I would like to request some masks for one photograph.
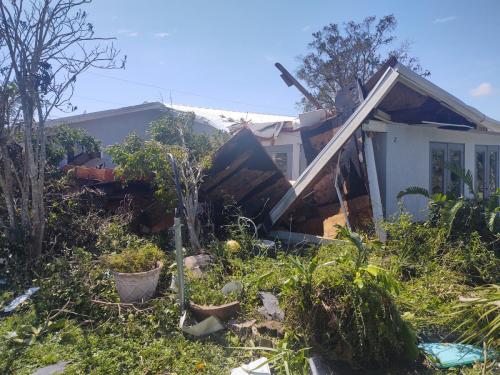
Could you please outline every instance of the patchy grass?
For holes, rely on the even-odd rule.
[[[227,333],[200,340],[185,338],[173,325],[155,328],[158,322],[147,324],[135,320],[134,315],[126,316],[122,322],[108,322],[95,327],[85,327],[68,320],[62,328],[55,332],[50,332],[39,337],[29,344],[19,344],[6,339],[5,335],[10,331],[18,329],[23,325],[33,324],[36,320],[31,312],[6,319],[0,326],[0,346],[5,349],[0,352],[0,373],[31,374],[36,368],[55,363],[61,360],[70,360],[71,364],[64,374],[80,374],[84,373],[101,374],[162,374],[166,371],[182,374],[200,373],[209,374],[223,374],[248,357],[248,353],[227,349],[228,346],[240,345],[237,338]]]
[[[406,223],[400,232],[409,234],[381,249],[370,249],[361,268],[355,268],[357,249],[352,245],[331,245],[303,251],[276,251],[272,257],[246,249],[240,254],[228,254],[219,250],[215,242],[213,253],[218,255],[215,263],[202,279],[188,276],[189,296],[195,303],[217,304],[234,300],[235,295],[223,296],[219,289],[229,281],[240,280],[245,288],[238,298],[242,306],[242,319],[262,319],[256,311],[260,303],[258,291],[268,291],[277,295],[287,315],[285,339],[271,339],[277,351],[275,368],[278,374],[283,360],[289,361],[297,374],[302,373],[305,355],[320,352],[326,357],[350,362],[352,373],[434,374],[449,373],[429,368],[421,357],[406,369],[400,367],[375,371],[366,370],[391,358],[397,364],[403,355],[394,349],[401,345],[401,327],[411,326],[420,340],[451,340],[461,334],[453,330],[458,326],[458,315],[452,313],[458,297],[471,291],[471,280],[466,273],[465,247],[453,252],[433,229]],[[113,305],[100,304],[92,301],[117,302],[118,298],[111,278],[97,260],[99,255],[75,248],[47,262],[34,282],[42,288],[27,305],[11,316],[0,320],[0,374],[30,374],[37,368],[64,360],[72,361],[66,374],[165,374],[226,374],[232,368],[268,352],[237,349],[257,345],[251,338],[242,339],[228,330],[202,339],[187,338],[178,328],[179,310],[174,296],[168,289],[170,278],[169,269],[165,267],[160,279],[157,298],[136,309],[119,310]],[[469,257],[475,268],[485,271],[474,273],[474,278],[495,279],[494,270],[498,260],[486,253],[487,249],[476,237],[471,239],[473,250]],[[332,309],[321,318],[325,322],[337,315],[339,329],[306,323],[319,320],[318,305]],[[461,370],[460,374],[480,374],[480,365]],[[13,297],[11,292],[0,292],[0,304]],[[114,236],[102,236],[108,238],[124,238],[122,232]],[[361,364],[365,367],[357,372],[352,369]],[[364,354],[372,364],[363,363]],[[173,261],[172,254],[167,253],[167,259]],[[64,306],[67,311],[57,312]],[[367,269],[370,264],[378,268]],[[329,266],[319,266],[330,261]]]

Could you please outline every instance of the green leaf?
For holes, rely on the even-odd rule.
[[[421,187],[415,186],[411,186],[402,191],[398,192],[397,199],[399,200],[405,196],[408,195],[421,195],[427,198],[431,197],[430,196],[429,191],[426,189]]]

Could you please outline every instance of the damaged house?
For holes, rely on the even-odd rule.
[[[294,183],[289,185],[272,170],[272,162],[262,159],[259,165],[251,164],[252,156],[224,157],[226,150],[241,137],[248,138],[251,134],[237,134],[220,150],[205,184],[206,197],[215,202],[227,201],[233,192],[234,201],[241,203],[244,213],[258,221],[263,228],[279,237],[311,235],[315,238],[335,238],[335,224],[347,225],[356,229],[374,225],[377,233],[383,241],[385,234],[379,224],[381,220],[388,219],[399,212],[397,194],[411,185],[428,189],[432,193],[448,193],[469,195],[460,179],[444,166],[449,163],[473,172],[475,188],[485,196],[498,187],[499,179],[500,123],[486,116],[396,61],[391,59],[365,83],[355,83],[338,94],[334,115],[323,120],[324,110],[306,116],[313,119],[316,114],[320,120],[315,123],[308,122],[298,127],[306,166]],[[406,196],[403,200],[404,207],[418,219],[426,215],[427,199],[417,196]],[[238,184],[247,179],[252,181],[242,192]],[[261,152],[254,141],[253,152]]]
[[[374,227],[379,237],[384,240],[386,236],[379,223],[399,213],[398,193],[411,186],[419,186],[432,192],[470,195],[463,182],[444,165],[451,164],[472,172],[477,191],[486,197],[499,186],[500,122],[489,118],[393,59],[389,59],[366,83],[356,82],[338,92],[334,109],[319,109],[294,117],[239,112],[175,105],[168,107],[161,103],[148,103],[138,106],[75,116],[54,121],[50,125],[66,124],[83,128],[107,145],[119,142],[132,130],[144,135],[148,124],[170,110],[195,113],[198,130],[223,129],[234,134],[217,152],[200,191],[200,199],[211,205],[215,224],[224,224],[224,206],[239,205],[244,215],[254,220],[265,233],[287,240],[308,238],[313,241],[336,238],[336,224],[346,225],[356,230]],[[402,204],[418,220],[426,216],[427,200],[420,196],[404,196]]]
[[[194,113],[195,116],[193,126],[196,133],[212,133],[217,130],[228,130],[233,126],[243,123],[249,124],[258,123],[274,123],[278,121],[291,121],[295,118],[288,116],[257,113],[232,111],[175,104],[166,104],[159,102],[147,102],[142,104],[64,117],[48,121],[46,125],[49,128],[61,125],[66,125],[72,128],[84,129],[88,134],[101,141],[102,145],[106,147],[123,142],[129,134],[135,133],[142,138],[148,138],[147,130],[151,122],[158,120],[169,112],[180,113]],[[85,164],[92,167],[98,164],[105,168],[113,168],[114,166],[109,155],[104,152],[99,157],[92,160],[87,160],[83,163],[71,163],[73,164]],[[75,154],[68,158],[64,163],[70,163],[79,155],[79,150],[75,150]]]

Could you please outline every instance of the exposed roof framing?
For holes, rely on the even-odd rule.
[[[460,100],[417,74],[403,65],[392,60],[389,64],[384,65],[385,72],[373,75],[379,79],[374,83],[373,77],[364,88],[368,91],[365,99],[345,122],[343,126],[337,131],[333,137],[301,175],[294,184],[270,212],[270,220],[274,224],[288,211],[299,196],[311,185],[322,170],[328,165],[330,161],[361,125],[377,108],[397,84],[402,84],[417,93],[416,98],[425,103],[424,98],[429,98],[459,115],[473,124],[483,126],[491,131],[500,132],[500,122],[492,119],[464,103]]]
[[[213,204],[220,207],[235,205],[240,207],[243,215],[252,219],[258,224],[263,222],[268,216],[270,210],[291,186],[286,178],[266,152],[251,130],[243,128],[222,146],[214,155],[211,168],[207,171],[205,180],[200,189],[200,196],[202,200],[209,201]],[[221,209],[213,211],[219,213],[214,218],[216,225],[224,222],[223,213]]]

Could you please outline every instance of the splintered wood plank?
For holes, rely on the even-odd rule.
[[[204,191],[208,192],[211,190],[237,170],[241,166],[251,157],[252,153],[250,150],[246,150],[237,158],[233,161],[223,170],[211,178],[204,184],[203,189]]]
[[[226,180],[219,185],[217,195],[220,195],[221,191],[225,196],[232,197],[237,203],[249,192],[258,185],[272,176],[276,171],[271,171],[251,170],[244,168],[235,173],[231,178]]]
[[[241,203],[248,211],[252,215],[256,215],[261,212],[267,212],[278,202],[282,195],[290,186],[289,182],[284,178],[281,177],[267,186],[261,188],[254,189],[255,193],[251,193],[244,197]],[[271,180],[276,179],[276,174],[268,179]],[[266,180],[261,186],[267,184]]]
[[[397,81],[399,74],[396,70],[388,69],[376,85],[374,89],[370,92],[365,100],[357,109],[312,162],[301,175],[295,183],[271,211],[270,214],[271,222],[274,224],[283,216],[296,200],[309,186],[335,155],[361,125],[366,118],[371,112],[383,99]]]

